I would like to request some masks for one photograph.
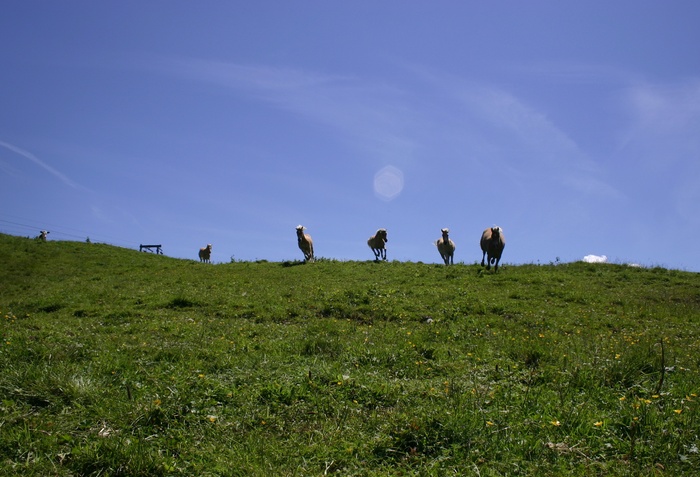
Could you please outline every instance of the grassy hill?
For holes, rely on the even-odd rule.
[[[474,265],[443,266],[400,262],[248,262],[208,265],[99,244],[32,240],[0,234],[0,475],[481,475],[695,475],[700,467],[700,273],[588,263],[506,266],[497,275]]]

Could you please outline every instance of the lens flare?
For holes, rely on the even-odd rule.
[[[404,185],[404,177],[401,170],[393,166],[386,166],[377,172],[374,177],[374,187],[375,195],[381,199],[389,202],[399,196],[403,189]]]

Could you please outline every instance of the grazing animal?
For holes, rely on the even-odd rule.
[[[313,241],[310,235],[304,233],[305,227],[299,224],[296,228],[297,237],[298,241],[298,245],[300,249],[304,255],[305,261],[313,261],[314,257]]]
[[[46,242],[47,238],[47,236],[50,232],[45,230],[41,230],[39,236],[38,234],[37,239],[43,242]]]
[[[453,255],[456,248],[455,244],[448,236],[449,232],[449,228],[441,228],[442,236],[436,243],[439,252],[441,256],[444,261],[445,265],[453,264]]]
[[[487,270],[490,269],[490,266],[495,263],[494,271],[498,271],[498,267],[505,244],[505,239],[502,228],[495,226],[494,227],[488,228],[483,232],[480,242],[481,249],[483,253],[482,256],[481,266],[484,266],[484,257],[487,257],[487,262],[486,266]]]
[[[379,261],[380,258],[385,261],[387,261],[385,244],[388,242],[387,234],[387,230],[382,228],[377,230],[376,234],[370,237],[367,242],[369,247],[371,248],[375,256],[375,261]]]
[[[211,252],[212,250],[212,246],[213,245],[209,244],[204,248],[200,248],[199,252],[199,256],[200,262],[209,263],[210,263]]]

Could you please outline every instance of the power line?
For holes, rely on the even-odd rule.
[[[32,225],[23,222],[32,222],[25,219],[15,217],[8,215],[4,216],[18,220],[22,220],[22,222],[0,218],[0,227],[6,230],[7,226],[12,226],[31,231],[30,236],[34,236],[41,230],[49,230],[54,236],[70,238],[78,240],[88,239],[91,236],[101,242],[112,245],[116,245],[128,243],[132,246],[140,245],[136,242],[132,242],[99,235],[91,234],[80,230],[49,223],[42,223],[42,225]],[[83,235],[78,235],[68,232],[68,230],[81,233]],[[21,235],[19,232],[17,235]]]

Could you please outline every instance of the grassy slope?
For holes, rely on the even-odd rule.
[[[506,267],[496,275],[475,265],[444,266],[393,262],[239,263],[208,265],[96,244],[34,241],[0,234],[0,399],[0,475],[445,475],[561,475],[693,475],[698,467],[700,380],[700,274],[602,264],[527,265]]]

